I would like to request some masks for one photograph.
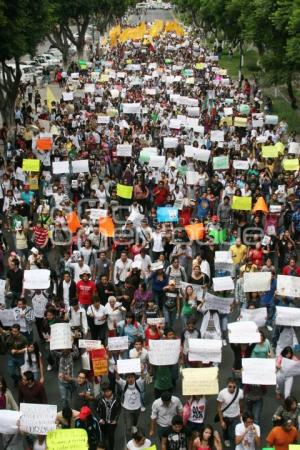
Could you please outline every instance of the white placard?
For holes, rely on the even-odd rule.
[[[159,261],[152,263],[151,266],[151,271],[155,271],[161,269],[165,268],[164,267],[163,262]]]
[[[265,124],[270,125],[277,125],[279,119],[277,115],[266,115],[265,118]]]
[[[21,431],[34,435],[46,435],[48,431],[56,430],[57,405],[40,404],[22,403],[20,405],[20,411],[22,414],[20,422],[20,427]]]
[[[109,116],[99,115],[97,118],[97,123],[100,124],[109,124],[111,118]]]
[[[194,171],[187,171],[186,176],[186,184],[189,185],[197,185],[199,181],[199,173]]]
[[[104,347],[103,346],[101,343],[101,341],[95,340],[93,340],[79,339],[78,347],[80,348],[84,348],[88,350],[100,349]]]
[[[117,147],[117,156],[126,157],[130,157],[132,154],[132,145],[130,144],[118,144]]]
[[[252,127],[255,128],[259,128],[263,127],[264,123],[264,119],[262,118],[258,118],[260,119],[252,119]]]
[[[215,254],[215,263],[233,263],[232,256],[230,251],[216,251]]]
[[[108,340],[108,348],[110,351],[117,350],[127,350],[129,345],[128,340],[128,336],[122,336],[118,337],[109,337]]]
[[[147,324],[150,325],[155,325],[160,326],[158,325],[164,326],[165,324],[165,319],[162,317],[158,317],[156,318],[147,318]]]
[[[249,168],[249,163],[248,161],[240,160],[233,160],[233,165],[234,169],[239,170],[248,170]]]
[[[212,362],[216,363],[220,363],[222,359],[222,340],[216,339],[188,339],[189,351],[189,361],[201,361],[204,363]]]
[[[230,276],[227,276],[223,277],[219,277],[213,278],[213,289],[215,292],[220,291],[234,290],[234,284],[232,279]]]
[[[90,212],[90,219],[93,220],[99,220],[97,219],[102,218],[107,217],[108,211],[105,209],[99,209],[93,208],[89,210]]]
[[[149,360],[150,364],[157,366],[173,365],[177,363],[179,358],[180,350],[180,339],[168,340],[170,339],[154,340],[149,339]]]
[[[275,324],[277,325],[295,327],[300,326],[300,309],[298,308],[288,307],[284,307],[276,306],[276,313]]]
[[[71,78],[74,79],[79,79],[80,74],[78,73],[80,72],[75,72],[71,73]]]
[[[73,101],[74,96],[73,92],[63,92],[62,97],[63,95],[63,100],[66,101]]]
[[[118,359],[117,362],[117,368],[118,374],[135,373],[141,373],[141,363],[140,358],[134,358],[132,359]]]
[[[186,123],[185,124],[185,128],[190,129],[194,129],[199,126],[199,119],[197,118],[187,117]]]
[[[164,148],[167,149],[176,148],[178,145],[178,138],[169,137],[165,137],[164,140]]]
[[[94,93],[95,91],[95,84],[91,83],[88,83],[84,85],[84,92],[87,93]]]
[[[53,174],[56,174],[69,173],[69,161],[59,161],[57,162],[52,162],[52,168]]]
[[[0,279],[0,304],[5,305],[5,292],[6,280],[2,279]]]
[[[46,269],[39,269],[38,271],[34,270],[25,270],[24,273],[24,286],[23,284],[24,289],[34,290],[38,289],[39,290],[48,289],[50,286],[50,270]]]
[[[276,385],[276,360],[269,358],[242,358],[242,384],[267,385]]]
[[[244,292],[263,292],[268,291],[270,290],[271,280],[271,272],[245,272],[243,277],[244,281]]]
[[[198,107],[187,107],[187,115],[190,117],[199,117],[200,115],[200,108]]]
[[[141,104],[139,103],[122,103],[123,111],[124,114],[139,114],[141,111]]]
[[[259,331],[258,333],[258,328],[255,322],[247,321],[243,321],[241,322],[234,322],[228,324],[228,337],[230,343],[257,343],[261,341],[261,337]]]
[[[204,162],[208,162],[211,155],[211,151],[209,150],[200,149],[198,148],[195,152],[194,157],[196,160]]]
[[[19,432],[19,428],[18,424],[22,413],[18,411],[7,410],[5,409],[0,409],[0,433],[2,434],[11,435],[15,434]]]
[[[17,322],[14,309],[12,308],[8,308],[10,309],[0,309],[0,320],[3,326],[6,327],[10,327],[16,323],[18,323]]]
[[[288,153],[291,154],[299,155],[300,153],[300,144],[297,142],[290,142],[289,145],[288,149]]]
[[[142,151],[146,153],[146,152],[150,155],[156,155],[158,154],[158,150],[157,147],[145,147],[141,149],[143,150]]]
[[[233,108],[231,107],[224,107],[224,115],[227,116],[232,116],[233,114]]]
[[[231,309],[231,305],[232,305],[234,301],[234,297],[220,297],[213,295],[209,293],[206,293],[204,300],[203,309],[204,311],[211,310],[216,310],[221,314],[229,314]]]
[[[181,124],[180,120],[176,119],[171,119],[169,123],[169,128],[172,129],[180,130],[181,126]]]
[[[256,323],[257,327],[262,327],[265,325],[267,317],[267,311],[266,307],[261,307],[263,308],[251,309],[241,309],[239,320],[240,318],[240,321],[251,321]]]
[[[185,145],[184,148],[184,152],[185,150],[184,156],[188,158],[194,158],[196,147],[195,147],[191,145]]]
[[[290,377],[299,376],[300,374],[300,362],[291,359],[285,358],[283,356],[281,363],[281,370],[286,377]]]
[[[204,291],[204,290],[203,286],[198,285],[186,282],[180,281],[180,288],[183,295],[184,297],[185,295],[185,291],[187,287],[192,287],[195,294],[196,294],[197,298],[198,301],[203,299]]]
[[[72,339],[71,328],[69,323],[56,323],[58,324],[51,325],[50,346],[50,350],[54,350],[71,349],[72,347]]]
[[[111,88],[110,93],[113,99],[118,98],[120,94],[120,91],[117,89],[112,89]]]
[[[200,125],[197,125],[199,126],[192,128],[194,129],[194,133],[198,133],[202,136],[204,136],[205,132],[204,126]]]
[[[165,160],[165,156],[154,155],[152,156],[151,154],[150,159],[148,165],[150,167],[162,168],[164,167],[166,162]]]
[[[295,276],[282,275],[278,275],[277,278],[277,294],[292,297],[300,297],[300,278]]]
[[[86,160],[80,160],[72,161],[72,172],[75,173],[84,173],[89,172],[89,161],[88,159]]]
[[[224,142],[224,131],[218,130],[211,130],[211,133],[210,138],[212,142]]]
[[[83,352],[81,356],[81,365],[83,370],[91,370],[90,356],[88,352]]]

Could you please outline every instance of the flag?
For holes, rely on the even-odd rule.
[[[184,227],[188,236],[190,240],[203,240],[205,233],[205,229],[202,223],[194,223],[196,224],[191,224],[187,225]]]
[[[99,232],[106,237],[114,237],[115,227],[113,221],[111,217],[102,217],[104,218],[99,218]]]
[[[66,218],[68,227],[71,232],[74,233],[81,227],[80,221],[76,212],[74,211],[68,214],[67,214]]]

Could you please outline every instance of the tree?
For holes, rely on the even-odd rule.
[[[49,14],[49,6],[47,0],[0,0],[0,63],[1,67],[0,78],[0,110],[3,120],[9,126],[14,125],[14,110],[21,78],[20,59],[26,54],[34,54],[37,46],[43,39],[48,22]]]

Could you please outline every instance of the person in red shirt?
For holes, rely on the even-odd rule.
[[[91,274],[86,272],[85,272],[80,275],[81,280],[77,282],[77,285],[76,285],[79,304],[86,308],[93,303],[93,295],[97,292],[96,285],[93,281],[90,280]]]
[[[160,181],[153,191],[154,200],[154,204],[157,206],[161,206],[165,205],[169,194],[169,189],[166,187],[164,185],[162,181]]]
[[[291,258],[289,262],[283,269],[282,273],[283,275],[296,276],[300,276],[300,267],[298,266],[296,266],[296,260],[293,258]]]

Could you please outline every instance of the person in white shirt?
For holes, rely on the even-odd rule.
[[[120,258],[115,262],[114,275],[114,283],[117,285],[124,283],[130,272],[133,261],[127,257],[127,253],[126,252],[122,252]]]
[[[86,312],[84,308],[80,306],[77,299],[72,299],[70,302],[70,308],[68,312],[68,317],[70,326],[74,336],[74,341],[88,334],[88,325]]]
[[[156,261],[159,257],[160,253],[164,252],[164,245],[163,236],[160,225],[158,225],[152,235],[152,239],[153,245],[152,247],[153,261]]]
[[[124,414],[124,419],[126,435],[126,440],[129,441],[131,437],[132,433],[132,428],[137,426],[140,414],[142,404],[141,403],[141,391],[144,386],[144,376],[142,371],[141,377],[136,379],[135,374],[131,373],[126,374],[126,381],[120,377],[117,371],[116,373],[116,380],[123,392],[122,406]]]
[[[261,443],[260,434],[260,427],[256,424],[254,424],[254,417],[247,412],[243,414],[242,422],[236,425],[235,430],[235,438],[236,450],[255,450],[260,448],[260,441]]]
[[[123,313],[127,310],[122,306],[122,303],[117,301],[115,296],[109,296],[108,298],[108,302],[105,306],[104,308],[104,312],[107,318],[108,334],[109,337],[112,337],[116,335],[116,333],[117,323],[121,321],[123,317]]]
[[[101,340],[102,345],[105,345],[106,337],[106,320],[105,307],[100,303],[100,299],[95,296],[93,305],[90,305],[87,310],[87,316],[92,319],[90,320],[91,340]]]
[[[127,444],[127,450],[140,450],[149,449],[151,445],[151,441],[145,437],[144,433],[142,431],[138,430],[133,434],[133,439],[130,440]]]
[[[242,413],[243,409],[243,399],[244,397],[242,389],[239,389],[235,379],[229,378],[227,381],[227,387],[221,390],[218,395],[217,400],[217,412],[219,416],[220,420],[220,424],[223,430],[223,434],[224,442],[225,447],[233,447],[235,442],[235,429],[236,425],[240,422],[240,417]]]
[[[146,254],[146,252],[145,248],[142,248],[140,252],[140,254],[135,255],[134,260],[134,262],[136,262],[140,264],[141,274],[141,278],[145,280],[146,280],[149,278],[150,274],[151,260],[150,256]]]
[[[183,410],[183,406],[181,402],[178,397],[172,396],[170,392],[166,391],[161,394],[161,397],[155,400],[152,405],[151,420],[151,425],[149,435],[150,437],[154,435],[157,429],[158,437],[161,439],[165,431],[171,426],[173,417],[176,415],[181,415]]]
[[[139,358],[143,368],[143,372],[145,377],[147,376],[148,370],[148,352],[143,346],[143,339],[139,337],[135,339],[134,346],[129,352],[129,358],[131,359],[135,358]],[[141,404],[142,402],[141,412],[143,412],[146,410],[145,405],[145,393],[144,389],[141,389]]]
[[[69,259],[66,264],[66,268],[70,268],[69,267],[73,270],[74,280],[77,283],[82,278],[80,278],[83,273],[87,273],[91,274],[91,272],[90,267],[86,264],[84,263],[84,259],[81,255],[80,257],[79,255],[78,262],[73,262],[72,259]]]

